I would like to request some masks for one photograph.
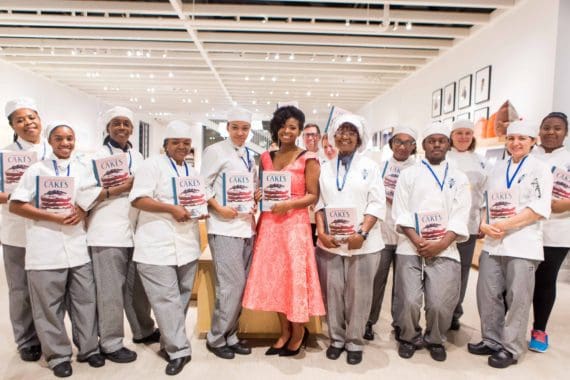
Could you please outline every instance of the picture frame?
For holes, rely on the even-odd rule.
[[[470,74],[459,79],[458,84],[457,98],[458,100],[458,109],[463,109],[469,107],[471,104],[472,82],[472,75]]]
[[[475,77],[475,93],[474,100],[475,104],[479,104],[484,102],[489,101],[490,97],[491,79],[492,66],[490,65],[476,71]]]
[[[455,98],[456,86],[456,82],[452,82],[444,87],[443,92],[443,96],[442,103],[443,113],[446,114],[453,112],[455,109]]]
[[[455,120],[456,119],[452,116],[442,119],[441,123],[444,125],[451,126],[451,125]]]
[[[434,91],[433,90],[432,97],[432,105],[431,112],[432,118],[438,117],[441,116],[442,110],[442,90],[441,88]]]
[[[484,118],[484,119],[488,119],[489,117],[489,107],[481,107],[483,108],[476,109],[473,113],[473,122],[476,123],[480,120]]]
[[[456,120],[470,120],[470,116],[471,114],[470,112],[466,112],[464,113],[458,114],[455,119]]]
[[[149,150],[150,134],[149,132],[150,124],[146,122],[140,120],[139,125],[139,150],[145,159],[149,157]]]

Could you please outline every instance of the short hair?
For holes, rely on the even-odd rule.
[[[275,111],[271,120],[270,121],[270,130],[272,139],[274,143],[279,143],[278,138],[278,131],[283,128],[285,124],[288,119],[293,118],[297,120],[299,124],[300,131],[303,131],[303,126],[305,122],[305,116],[303,112],[299,109],[293,106],[285,106],[279,108]]]
[[[564,124],[567,131],[568,131],[568,118],[566,114],[562,112],[551,112],[545,117],[543,119],[540,126],[542,127],[542,126],[547,119],[552,118],[559,118]]]
[[[476,139],[474,135],[472,138],[472,141],[467,150],[471,152],[475,151],[476,147]],[[452,136],[453,136],[454,131],[452,131],[450,137],[450,150],[453,146],[454,147]]]
[[[304,126],[304,129],[311,128],[315,128],[317,129],[317,133],[320,135],[321,133],[320,129],[318,125],[313,123],[309,123]]]

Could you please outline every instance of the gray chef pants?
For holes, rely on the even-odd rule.
[[[492,256],[484,250],[480,257],[480,263],[477,287],[477,301],[481,324],[481,333],[485,345],[495,350],[503,348],[512,354],[517,360],[526,349],[526,335],[530,309],[533,297],[535,278],[535,272],[539,262],[535,260],[503,256]],[[505,305],[508,311],[505,315]]]
[[[459,299],[461,275],[460,268],[460,263],[452,259],[441,257],[427,259],[424,268],[424,277],[422,281],[422,257],[415,255],[397,255],[395,289],[398,300],[397,323],[401,330],[400,339],[407,342],[412,342],[421,334],[422,330],[419,324],[423,297],[425,299],[426,329],[423,339],[429,344],[443,344],[446,340],[446,334],[451,324],[453,313]]]
[[[239,341],[237,336],[238,322],[241,311],[241,302],[251,261],[253,246],[253,238],[242,238],[208,234],[208,240],[215,270],[216,286],[216,301],[211,323],[211,328],[207,335],[207,342],[213,347],[221,347],[227,345],[236,345]]]
[[[8,288],[9,302],[9,314],[15,340],[18,350],[40,344],[34,326],[28,286],[27,275],[25,269],[25,248],[3,244],[3,254],[4,264]]]
[[[380,251],[381,258],[376,272],[374,278],[372,304],[369,317],[367,322],[373,325],[377,323],[381,310],[387,281],[390,269],[394,261],[394,257],[397,245],[387,245]],[[392,298],[391,309],[392,319],[394,322],[395,317],[394,312],[394,290],[392,286]]]
[[[150,306],[135,265],[132,261],[133,247],[89,247],[91,255],[97,291],[97,303],[98,321],[101,350],[106,353],[111,353],[123,348],[124,326],[124,309],[133,333],[133,338],[140,339],[152,334],[154,330],[154,322],[150,315]]]
[[[64,323],[65,310],[68,309],[73,331],[73,340],[78,348],[78,359],[83,360],[99,352],[97,332],[95,284],[91,262],[77,267],[51,270],[31,270],[27,272],[34,322],[44,355],[51,369],[63,362],[70,361],[72,349]]]
[[[325,285],[325,290],[327,297],[327,320],[331,345],[338,348],[344,348],[349,351],[362,351],[364,345],[363,336],[372,301],[373,285],[374,278],[380,259],[380,252],[350,256],[345,256],[329,253],[317,247],[317,251],[321,258]]]
[[[161,346],[167,353],[171,360],[191,355],[190,343],[186,335],[185,320],[197,267],[197,260],[181,266],[168,266],[137,263],[136,265],[146,293],[157,321],[158,326],[161,332]]]
[[[457,305],[454,312],[453,318],[458,319],[463,315],[463,311],[462,304],[464,300],[466,292],[470,270],[472,264],[473,256],[477,238],[477,235],[470,235],[468,240],[462,243],[458,243],[457,246],[460,255],[461,263],[461,282],[460,297]]]

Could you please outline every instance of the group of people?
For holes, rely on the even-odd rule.
[[[563,113],[551,113],[539,127],[519,120],[507,128],[506,158],[488,169],[475,152],[474,125],[468,121],[456,121],[451,128],[438,124],[427,126],[420,143],[416,129],[397,126],[389,142],[393,157],[379,164],[365,154],[369,134],[364,118],[349,113],[336,117],[324,137],[316,124],[305,124],[304,112],[293,106],[277,108],[269,125],[277,150],[261,154],[259,166],[247,144],[252,114],[243,108],[233,108],[227,116],[227,139],[205,148],[199,172],[185,162],[192,145],[190,127],[182,121],[169,122],[163,142],[164,153],[145,159],[128,142],[133,132],[133,112],[123,107],[114,107],[103,115],[107,133],[101,149],[87,160],[74,155],[75,128],[66,121],[49,122],[44,131],[35,101],[22,97],[7,103],[6,112],[15,140],[3,152],[35,152],[36,162],[27,167],[14,190],[0,192],[2,207],[2,240],[9,292],[11,322],[22,361],[37,361],[43,354],[56,377],[71,376],[71,346],[64,324],[64,314],[69,313],[79,361],[100,368],[107,359],[121,364],[136,360],[136,353],[124,346],[123,311],[126,315],[136,343],[159,343],[168,375],[177,375],[192,358],[185,320],[200,253],[198,219],[206,219],[209,245],[215,270],[216,300],[205,347],[223,360],[251,353],[251,348],[237,337],[241,308],[277,312],[282,333],[264,354],[293,357],[301,351],[310,333],[304,326],[312,316],[326,316],[330,343],[325,357],[336,361],[345,350],[348,364],[360,364],[366,339],[373,340],[389,274],[393,270],[391,316],[401,358],[411,358],[417,349],[426,347],[435,361],[446,360],[445,340],[449,330],[460,330],[460,319],[476,238],[484,238],[477,289],[482,341],[467,347],[472,354],[489,356],[489,365],[500,369],[516,363],[524,350],[530,306],[534,304],[534,324],[529,349],[544,352],[549,345],[545,327],[554,303],[557,273],[570,245],[563,231],[570,227],[570,200],[563,196],[570,183],[570,154],[564,146],[569,121]],[[290,173],[290,199],[278,202],[256,219],[257,203],[262,197],[258,179],[263,170]],[[196,216],[178,202],[173,188],[176,180],[200,176],[204,182],[208,213]],[[225,203],[226,176],[233,174],[255,183],[251,210],[233,209]],[[69,209],[64,213],[46,211],[39,203],[40,179],[71,187]],[[128,161],[128,179],[107,185],[98,178],[92,160],[113,157]],[[330,215],[344,210],[357,222],[339,235],[330,229]],[[425,302],[426,328],[420,325],[421,302]],[[417,143],[421,144],[426,158],[416,158]],[[296,145],[302,136],[305,149]]]

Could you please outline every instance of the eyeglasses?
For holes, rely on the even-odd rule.
[[[315,133],[306,133],[302,135],[305,137],[308,138],[319,138],[319,134]]]
[[[393,145],[396,146],[403,146],[406,148],[408,148],[416,145],[416,142],[412,140],[404,141],[398,139],[394,139],[393,141]]]
[[[358,132],[353,131],[349,130],[338,130],[337,132],[336,130],[335,136],[342,137],[346,136],[347,137],[353,138],[358,136]]]

